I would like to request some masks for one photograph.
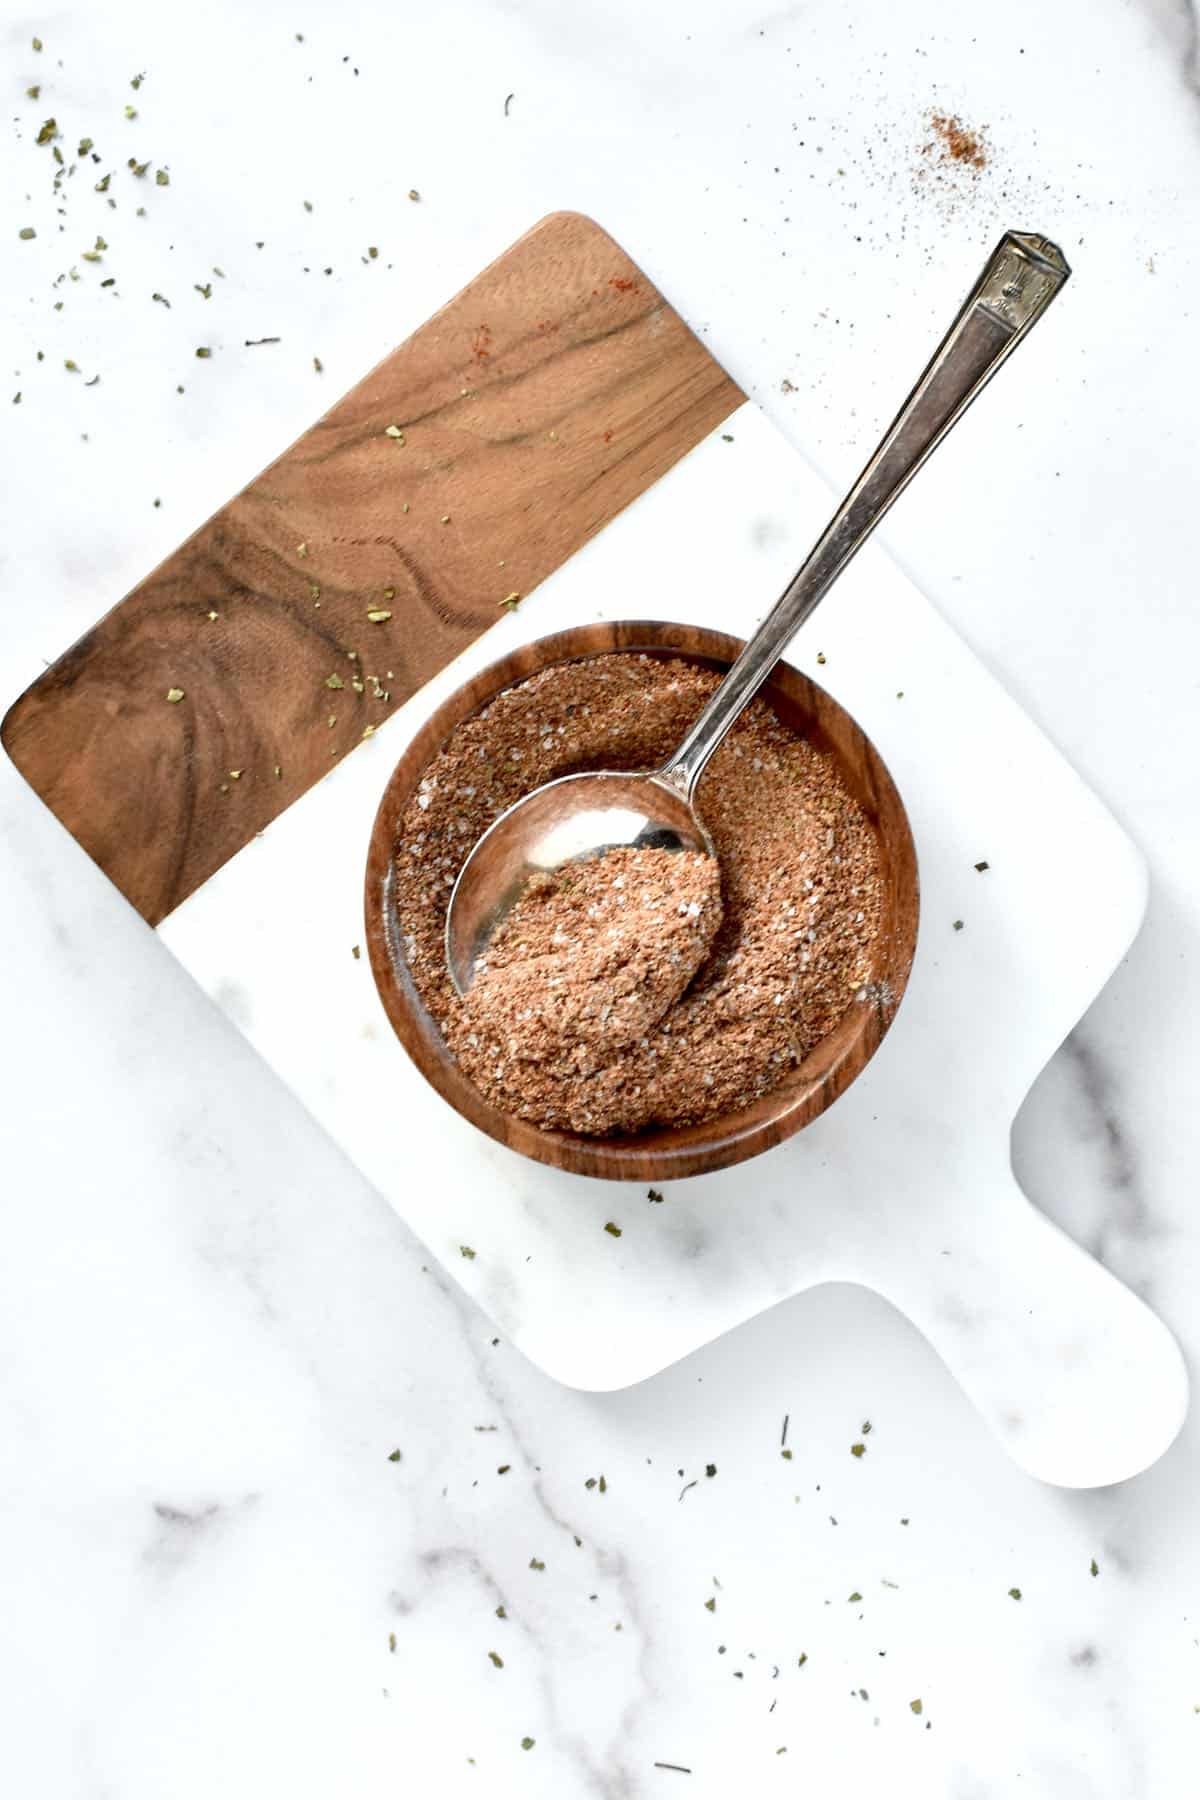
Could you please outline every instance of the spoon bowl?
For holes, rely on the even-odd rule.
[[[639,772],[587,772],[569,775],[534,789],[497,818],[476,844],[457,878],[446,920],[446,955],[449,974],[460,996],[466,995],[491,936],[533,877],[622,847],[715,855],[712,839],[684,793],[664,774]]]

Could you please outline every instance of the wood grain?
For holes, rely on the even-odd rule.
[[[121,602],[17,701],[0,727],[2,743],[27,780],[144,917],[156,924],[496,619],[507,594],[526,595],[737,407],[744,397],[628,256],[591,220],[564,212],[541,222],[381,364]]]
[[[365,879],[366,935],[371,966],[389,1021],[422,1074],[459,1113],[496,1140],[538,1161],[582,1175],[653,1183],[728,1167],[777,1144],[820,1115],[863,1069],[881,1043],[903,995],[915,953],[919,908],[916,853],[904,805],[880,756],[849,714],[827,693],[786,664],[779,664],[762,693],[781,719],[834,758],[847,788],[865,810],[879,848],[883,902],[875,962],[865,1001],[851,1007],[833,1031],[768,1094],[734,1114],[690,1126],[601,1139],[543,1129],[493,1108],[460,1071],[408,972],[389,882],[397,823],[426,768],[455,728],[506,687],[553,663],[626,649],[681,656],[724,671],[744,646],[739,640],[704,628],[651,621],[585,625],[529,644],[480,673],[449,697],[411,741],[389,781],[374,824]]]

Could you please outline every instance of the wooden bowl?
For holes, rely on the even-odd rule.
[[[582,1175],[653,1183],[727,1167],[774,1146],[820,1115],[864,1068],[886,1033],[904,991],[914,956],[918,916],[918,880],[914,846],[905,809],[885,766],[857,724],[827,693],[785,663],[779,665],[762,693],[781,719],[835,758],[843,783],[863,808],[878,839],[883,883],[882,925],[867,999],[851,1006],[831,1033],[769,1093],[736,1112],[690,1126],[600,1138],[541,1128],[493,1108],[461,1072],[419,995],[405,962],[389,879],[397,824],[428,765],[457,727],[506,688],[554,663],[622,651],[673,657],[725,671],[743,645],[725,634],[691,626],[648,621],[584,625],[528,644],[476,675],[444,702],[412,740],[389,780],[373,827],[366,870],[365,925],[371,967],[389,1020],[411,1058],[431,1085],[465,1118],[503,1144],[541,1162]]]

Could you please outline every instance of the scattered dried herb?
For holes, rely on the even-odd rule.
[[[244,347],[256,347],[262,345],[276,344],[282,341],[280,337],[276,336],[268,336],[255,340],[244,340]]]
[[[195,356],[199,359],[209,359],[212,355],[212,351],[211,347],[204,346],[202,347],[197,347],[195,351]]]
[[[326,677],[324,685],[329,689],[336,690],[344,689],[345,684],[342,678],[335,672]]]
[[[43,45],[42,40],[38,37],[34,36],[31,41],[33,52],[40,53],[43,49]]]
[[[37,135],[36,142],[39,146],[50,142],[59,135],[56,120],[52,117],[44,121]]]
[[[861,1593],[855,1590],[848,1597],[848,1603],[858,1603],[862,1601],[863,1597]]]
[[[524,1750],[528,1750],[535,1746],[535,1740],[531,1737],[527,1736],[522,1738],[520,1747]]]
[[[502,1476],[510,1472],[511,1465],[507,1464],[498,1466],[497,1473]]]
[[[1009,1597],[1016,1601],[1020,1601],[1023,1597],[1020,1588],[1014,1587],[1008,1590]]]
[[[789,1448],[783,1448],[780,1453],[782,1458],[785,1460],[793,1460],[793,1451]]]
[[[953,929],[957,932],[964,929],[964,922],[962,919],[953,920]]]
[[[476,1251],[471,1247],[465,1244],[459,1246],[461,1256],[465,1259],[474,1260],[476,1256]]]
[[[28,241],[35,239],[37,234],[35,228],[29,226],[19,229],[19,240]]]
[[[499,1654],[492,1650],[488,1650],[488,1657],[494,1666],[499,1669],[504,1667],[503,1661]]]
[[[170,176],[168,171],[164,168],[160,168],[156,170],[155,178],[156,184],[161,187],[165,187],[170,185]]]
[[[167,690],[166,698],[169,703],[175,704],[183,700],[185,693],[183,689],[176,687],[172,687]]]
[[[662,1203],[664,1199],[662,1192],[653,1188],[649,1188],[647,1198],[650,1203]]]
[[[655,1761],[653,1765],[656,1768],[689,1774],[693,1773],[691,1769],[682,1765],[677,1765],[663,1761]]]
[[[193,284],[195,291],[199,292],[206,300],[211,298],[212,290],[212,283],[205,284]]]
[[[367,610],[366,616],[369,622],[376,624],[386,622],[391,619],[392,613],[386,609],[371,608]]]
[[[405,441],[404,434],[401,428],[395,424],[391,424],[385,428],[384,435],[389,438],[394,440],[403,445]]]
[[[93,150],[93,140],[89,137],[83,137],[80,141],[77,152],[77,155],[81,158]]]
[[[499,604],[511,611],[516,611],[522,597],[518,591],[512,591],[501,600]]]
[[[395,1653],[397,1642],[395,1632],[390,1632],[388,1638],[388,1643],[389,1653]]]
[[[595,1488],[597,1484],[596,1478],[592,1477],[586,1479],[584,1484],[586,1489],[590,1490]]]
[[[916,1715],[921,1715],[923,1711],[923,1702],[919,1697],[910,1701],[910,1710]]]
[[[388,1456],[387,1460],[392,1463],[399,1463],[402,1459],[402,1453],[399,1448],[395,1448]]]
[[[797,1667],[802,1667],[808,1662],[808,1653],[800,1653],[797,1664]]]
[[[507,1620],[507,1613],[504,1604],[499,1604],[495,1610],[495,1616],[502,1620]]]
[[[706,1609],[715,1614],[716,1604],[715,1596],[707,1599],[704,1603]]]
[[[540,1572],[545,1571],[545,1562],[534,1557],[530,1559],[529,1569]]]
[[[351,954],[355,960],[360,960],[361,956],[361,949],[360,945],[356,944],[351,947]]]
[[[162,304],[169,309],[171,304],[169,300],[162,294],[155,291],[152,295],[152,301]]]
[[[505,118],[509,117],[509,111],[512,100],[515,98],[515,94],[510,92],[505,98],[503,106],[503,114]]]
[[[1090,1564],[1090,1573],[1093,1578],[1099,1575],[1099,1565],[1093,1557]]]
[[[103,176],[94,186],[94,190],[98,193],[107,193],[111,179],[111,171]]]
[[[987,860],[982,860],[975,863],[974,867],[977,872],[986,872],[990,866]]]
[[[137,118],[137,110],[130,104],[126,104],[124,108],[124,115],[126,119],[131,121]]]
[[[323,364],[320,358],[314,355],[312,360],[314,370],[319,374],[323,372]]]
[[[850,1453],[855,1457],[860,1459],[865,1455],[866,1449],[865,1443],[857,1442],[850,1447]]]
[[[136,158],[130,157],[127,162],[127,166],[131,169],[135,176],[139,178],[143,178],[150,166],[149,159],[141,163],[137,162]]]
[[[610,1221],[605,1224],[604,1228],[605,1232],[618,1239],[622,1234],[622,1229],[614,1223]]]
[[[718,1472],[716,1463],[708,1463],[705,1468],[705,1474],[707,1478],[714,1478]]]
[[[419,202],[421,198],[419,191],[414,188],[408,191],[408,197],[411,202]]]

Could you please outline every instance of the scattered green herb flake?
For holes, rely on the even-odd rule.
[[[786,1447],[781,1449],[781,1458],[785,1460],[793,1460],[793,1451],[789,1448]]]
[[[722,434],[722,442],[731,443],[735,441],[733,436],[729,434]]]
[[[800,1653],[797,1664],[797,1667],[802,1667],[808,1662],[808,1653]]]
[[[36,101],[40,96],[41,89],[40,84],[36,84],[29,87],[25,90],[27,97]]]
[[[488,1656],[493,1665],[499,1669],[504,1667],[503,1661],[500,1655],[493,1650],[488,1650]]]
[[[386,622],[391,619],[392,615],[391,611],[386,609],[372,608],[367,610],[366,616],[369,622],[376,624]]]
[[[419,202],[421,198],[419,191],[414,188],[408,191],[408,197],[411,202]]]
[[[312,204],[309,200],[304,200],[303,203],[304,210],[310,213],[314,210]]]
[[[81,158],[89,153],[93,148],[93,140],[89,137],[85,137],[80,140],[77,152],[77,155]]]
[[[707,1598],[704,1604],[706,1609],[715,1614],[716,1604],[715,1596]]]
[[[511,611],[516,611],[522,597],[519,591],[512,591],[502,598],[499,604]]]
[[[320,358],[314,355],[312,360],[314,370],[319,374],[323,372],[323,364]]]
[[[64,359],[64,366],[67,371],[72,372],[79,372],[79,365],[72,359]]]
[[[344,689],[345,684],[342,678],[335,672],[326,677],[324,685],[329,689],[336,690]]]
[[[597,1481],[595,1477],[590,1477],[585,1480],[585,1488],[589,1490],[594,1489],[597,1485]]]
[[[776,1756],[787,1753],[787,1745],[776,1748]]]
[[[923,1703],[921,1698],[915,1698],[909,1702],[911,1711],[916,1715],[921,1715],[923,1711]]]
[[[19,389],[12,397],[12,404],[20,404],[22,399],[22,393]]]
[[[107,172],[94,186],[94,191],[101,193],[107,193],[111,179],[111,172]]]
[[[1022,1591],[1017,1587],[1013,1587],[1008,1590],[1009,1597],[1018,1602],[1022,1600]]]
[[[145,78],[144,71],[131,78],[130,85],[135,91],[139,89]]]
[[[185,691],[177,687],[172,687],[167,690],[166,699],[170,704],[176,704],[183,700],[185,696]]]
[[[101,253],[95,250],[81,252],[82,259],[91,262],[97,262],[101,260]]]
[[[535,1557],[530,1559],[529,1568],[540,1573],[545,1570],[545,1562]]]
[[[195,356],[199,359],[210,359],[212,355],[212,351],[211,347],[205,346],[195,348]]]
[[[463,1244],[459,1246],[461,1256],[465,1259],[470,1260],[474,1260],[476,1256],[476,1251],[468,1245]]]
[[[497,1473],[502,1476],[510,1472],[511,1465],[507,1464],[497,1466]]]
[[[611,1221],[605,1223],[604,1228],[605,1232],[616,1239],[622,1237],[622,1229],[613,1222]]]
[[[124,108],[124,115],[126,119],[131,121],[137,118],[137,110],[130,104],[126,104]]]
[[[534,1747],[536,1741],[531,1737],[527,1736],[522,1738],[520,1747],[524,1750],[528,1750]]]
[[[1090,1563],[1090,1573],[1092,1577],[1097,1577],[1099,1573],[1099,1566],[1096,1560],[1093,1558]]]
[[[851,1445],[850,1450],[851,1455],[860,1459],[865,1455],[866,1447],[864,1443],[857,1442]]]
[[[360,960],[361,956],[361,949],[360,945],[356,944],[351,947],[351,953],[354,960]]]
[[[58,127],[55,119],[51,117],[44,121],[37,135],[36,142],[39,146],[50,142],[58,136]]]
[[[29,241],[35,239],[37,234],[35,228],[27,226],[19,229],[19,239],[23,241]]]
[[[451,515],[446,514],[440,516],[440,523],[445,524],[451,522]]]
[[[504,1604],[499,1604],[495,1610],[495,1616],[502,1620],[507,1620],[507,1613]]]
[[[964,929],[964,921],[961,919],[956,919],[953,923],[953,929],[958,932]]]
[[[165,187],[170,186],[170,176],[168,170],[160,167],[156,170],[155,177],[156,186]]]
[[[602,1494],[607,1493],[607,1484],[605,1476],[602,1474],[599,1479],[598,1486],[598,1491]]]
[[[664,1199],[662,1192],[653,1188],[649,1188],[647,1198],[650,1203],[662,1203]]]
[[[389,438],[403,445],[405,441],[404,434],[401,428],[395,424],[391,424],[385,428],[384,435]]]
[[[861,1593],[855,1590],[848,1597],[848,1603],[857,1603],[861,1602],[863,1597]]]
[[[388,1454],[388,1461],[394,1463],[399,1463],[402,1459],[402,1452],[398,1447]]]
[[[395,1654],[397,1643],[395,1632],[389,1632],[388,1639],[388,1643],[389,1653]]]
[[[205,284],[193,284],[195,291],[199,292],[206,300],[211,298],[212,290],[212,283]]]
[[[34,36],[31,41],[33,51],[37,53],[41,53],[43,49],[43,44],[41,38]]]
[[[988,871],[990,866],[987,860],[981,860],[974,864],[975,871],[980,873]]]
[[[139,164],[135,158],[129,157],[127,165],[137,178],[143,178],[150,166],[149,160]]]
[[[714,1478],[718,1472],[716,1463],[708,1463],[705,1468],[705,1474],[707,1478]]]

